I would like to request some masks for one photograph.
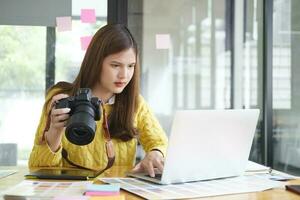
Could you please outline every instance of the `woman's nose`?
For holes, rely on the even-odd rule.
[[[128,73],[128,71],[127,67],[122,67],[119,72],[119,78],[126,78]]]

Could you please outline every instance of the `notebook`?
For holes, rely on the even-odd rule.
[[[153,178],[144,173],[128,173],[129,176],[135,177],[161,184],[181,183],[185,182],[205,180],[215,179],[238,176],[243,174],[246,168],[255,131],[259,115],[259,109],[245,109],[241,110],[185,110],[177,111],[175,114],[169,139],[169,143],[165,160],[164,169],[162,174],[158,174]]]
[[[96,171],[81,169],[41,169],[37,170],[25,175],[26,178],[31,179],[48,179],[67,180],[88,180],[96,177],[101,174],[102,170],[100,171]]]

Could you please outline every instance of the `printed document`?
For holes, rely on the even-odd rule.
[[[283,187],[283,183],[276,181],[270,180],[264,176],[259,175],[244,176],[206,181],[202,181],[179,184],[161,185],[156,184],[147,182],[134,178],[100,178],[100,180],[106,183],[119,183],[123,189],[147,199],[171,199],[194,198],[205,197],[223,195],[243,193],[256,192],[279,187]]]

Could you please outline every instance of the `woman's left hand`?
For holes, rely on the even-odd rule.
[[[162,173],[164,165],[164,159],[162,153],[156,150],[153,150],[146,154],[145,158],[140,162],[133,168],[132,172],[147,172],[151,177],[155,177],[155,172],[157,172],[157,171],[153,169],[157,169],[158,171],[158,173]]]

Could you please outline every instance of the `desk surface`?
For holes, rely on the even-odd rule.
[[[231,195],[227,195],[214,197],[202,198],[198,199],[205,200],[250,200],[248,199],[255,200],[282,200],[286,199],[293,200],[300,200],[300,195],[297,195],[291,192],[287,191],[283,189],[274,189],[261,192],[241,194]],[[24,167],[0,167],[0,169],[17,169],[18,171],[17,173],[4,178],[0,179],[0,191],[5,190],[15,185],[24,180],[24,176],[28,171],[27,167],[23,166]],[[111,177],[117,176],[122,177],[128,169],[127,167],[113,167],[100,176]],[[127,200],[132,200],[143,199],[139,197],[122,190],[121,193],[125,195]],[[289,181],[289,184],[300,184],[300,179],[297,180]]]

